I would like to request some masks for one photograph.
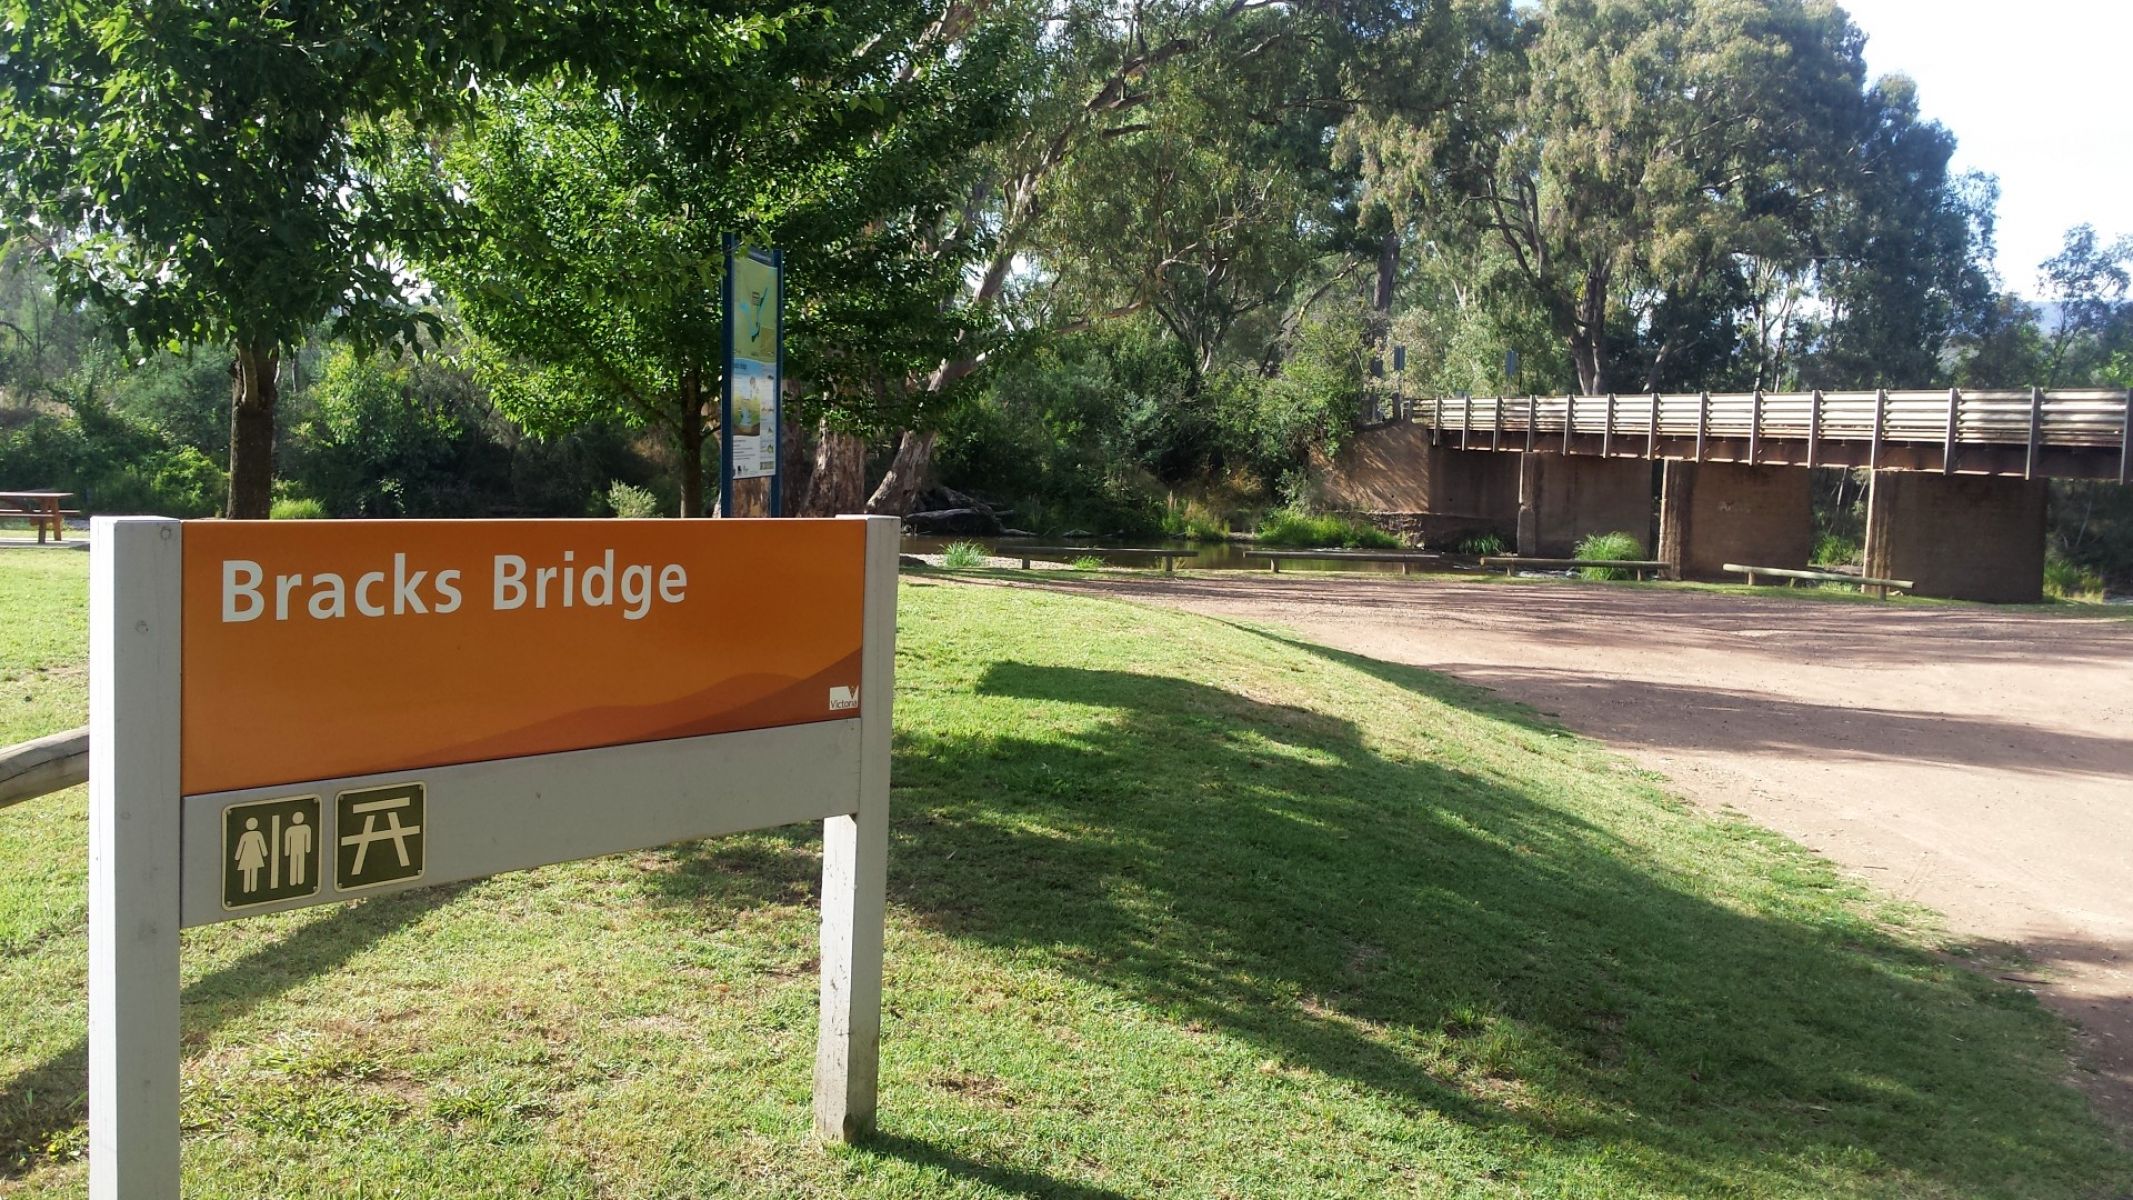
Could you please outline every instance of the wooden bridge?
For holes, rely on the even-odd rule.
[[[1779,466],[1828,466],[2032,478],[2114,479],[2124,485],[2133,474],[2133,393],[2125,390],[2020,390],[1656,394],[1543,397],[1445,397],[1403,400],[1399,417],[1427,427],[1433,444],[1470,450],[1536,452]]]

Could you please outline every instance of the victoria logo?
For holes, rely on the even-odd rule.
[[[828,688],[828,706],[831,711],[842,711],[855,709],[860,705],[856,687],[838,685]]]

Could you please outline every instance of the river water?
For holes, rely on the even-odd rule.
[[[972,541],[998,557],[1014,557],[1022,546],[1085,546],[1090,553],[1098,553],[1106,547],[1149,549],[1194,549],[1193,558],[1177,560],[1180,570],[1269,570],[1268,560],[1246,558],[1247,551],[1256,548],[1249,542],[1195,542],[1182,539],[1145,539],[1132,541],[1031,538],[905,536],[901,541],[904,554],[938,554],[953,543]],[[1326,560],[1288,559],[1281,562],[1281,571],[1331,571],[1400,574],[1400,564]],[[1473,569],[1452,563],[1432,563],[1426,568],[1433,571]],[[1073,555],[1054,552],[1040,556],[1055,561],[1072,559]]]

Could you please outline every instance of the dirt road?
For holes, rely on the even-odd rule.
[[[2084,1028],[2086,1085],[2106,1110],[2133,1128],[2133,621],[1963,607],[1885,606],[1564,583],[1486,584],[1242,575],[1162,581],[1098,575],[1055,585],[1283,625],[1340,648],[1445,672],[1527,703],[1627,752],[1702,803],[1730,807],[1817,850],[1884,891],[1937,908],[1957,935],[2018,945],[2038,962],[2036,991]]]

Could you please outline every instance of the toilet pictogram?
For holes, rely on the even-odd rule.
[[[318,833],[321,805],[320,796],[311,795],[244,802],[227,806],[223,813],[223,908],[234,910],[314,895],[319,891],[321,842]]]

